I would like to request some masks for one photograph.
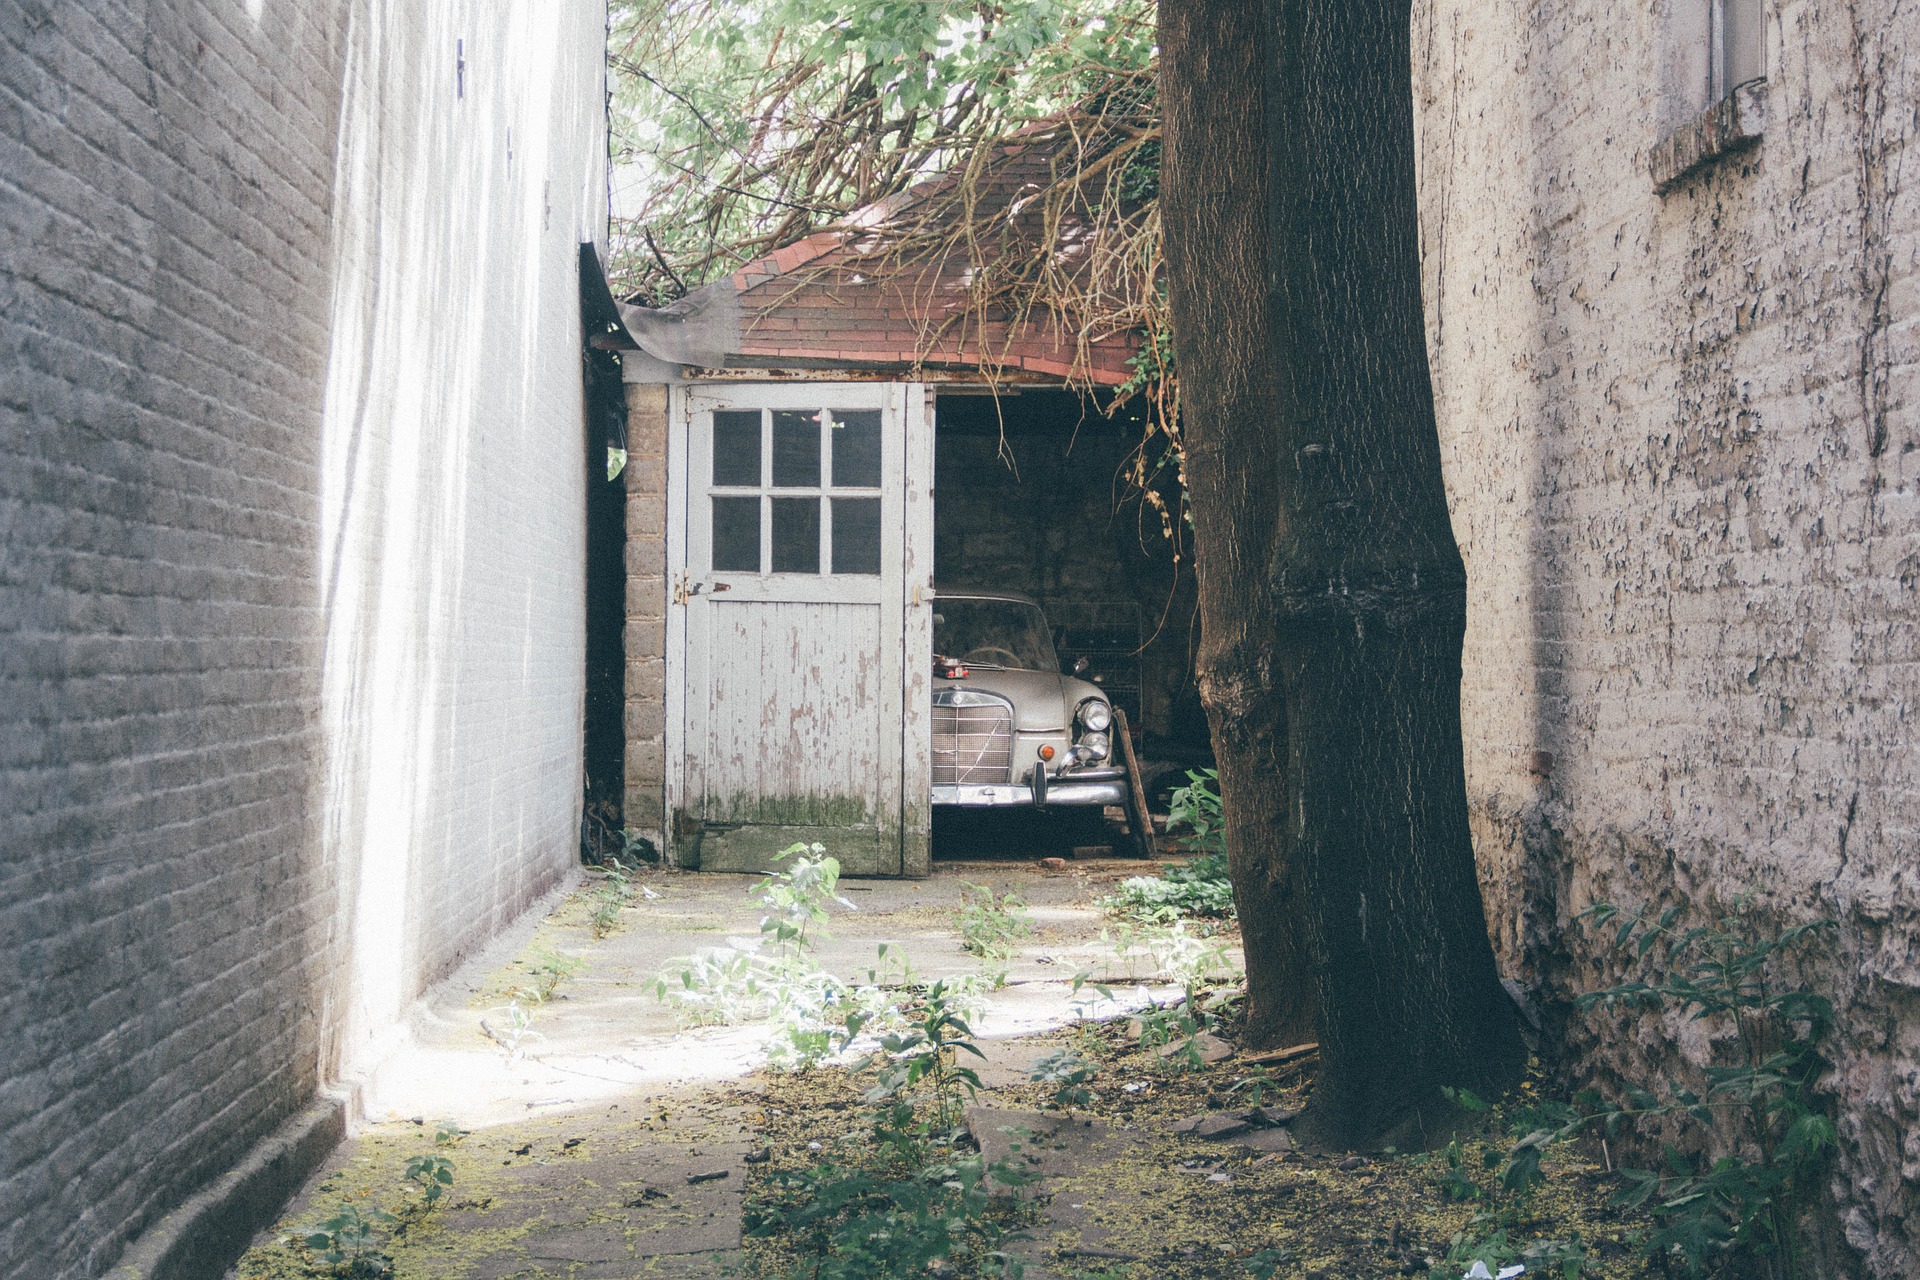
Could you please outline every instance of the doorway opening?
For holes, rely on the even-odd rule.
[[[1126,477],[1142,437],[1142,420],[1124,411],[1109,417],[1091,396],[1056,388],[1001,388],[997,395],[942,389],[935,406],[934,577],[937,593],[988,589],[1028,596],[1045,611],[1063,669],[1085,659],[1087,673],[1126,717],[1150,804],[1164,818],[1167,796],[1190,769],[1212,762],[1206,724],[1194,681],[1195,589],[1190,565],[1164,533],[1161,518]],[[1118,854],[1127,848],[1119,811],[1052,806],[1044,810],[935,808],[932,851],[936,860]]]
[[[620,357],[614,352],[590,348],[585,350],[583,372],[586,410],[585,597],[585,693],[583,739],[584,804],[581,829],[581,858],[594,866],[622,848],[625,741],[624,727],[625,515],[625,476],[608,477],[608,448],[625,442],[625,406]]]

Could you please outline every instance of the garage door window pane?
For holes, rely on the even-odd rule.
[[[819,415],[816,411],[776,411],[773,415],[773,486],[778,488],[817,487],[821,484],[820,432]]]
[[[761,482],[761,439],[762,419],[760,411],[722,411],[713,414],[713,483],[718,486],[758,486]]]
[[[881,498],[833,498],[832,503],[832,573],[879,575],[881,562]]]
[[[820,515],[818,498],[773,498],[772,552],[773,572],[818,574],[820,557]]]
[[[760,567],[760,499],[756,497],[713,497],[712,502],[712,569],[716,571],[758,572]]]
[[[874,411],[833,411],[830,436],[832,443],[832,484],[837,487],[859,487],[878,488],[881,483],[881,412]]]

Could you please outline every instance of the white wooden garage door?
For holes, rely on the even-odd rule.
[[[926,708],[930,693],[931,423],[919,384],[815,384],[696,387],[677,392],[670,457],[669,564],[677,567],[669,596],[668,855],[683,866],[732,871],[766,870],[774,854],[796,842],[820,842],[854,875],[926,874],[929,813]]]

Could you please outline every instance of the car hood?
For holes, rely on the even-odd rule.
[[[1014,728],[1021,732],[1063,732],[1069,729],[1074,709],[1087,697],[1107,698],[1097,685],[1068,676],[1033,670],[992,670],[970,666],[968,675],[961,679],[935,678],[934,688],[962,688],[1000,695],[1010,700],[1014,707]]]

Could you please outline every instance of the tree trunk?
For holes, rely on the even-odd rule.
[[[1250,486],[1263,465],[1270,498],[1211,492],[1218,475],[1191,476],[1197,565],[1207,566],[1223,541],[1237,557],[1267,547],[1249,640],[1270,625],[1273,643],[1228,665],[1257,671],[1283,711],[1238,713],[1247,722],[1284,724],[1285,766],[1267,777],[1279,846],[1270,863],[1294,894],[1297,945],[1312,979],[1322,1044],[1320,1078],[1295,1133],[1322,1146],[1415,1145],[1440,1136],[1446,1084],[1494,1092],[1516,1079],[1525,1057],[1492,961],[1467,824],[1459,707],[1466,578],[1446,508],[1421,306],[1414,168],[1410,0],[1264,0],[1262,30],[1265,153],[1222,149],[1220,163],[1267,172],[1268,181],[1213,179],[1234,200],[1264,185],[1268,298],[1253,314],[1266,325],[1271,404],[1264,412],[1235,409],[1211,441]],[[1172,19],[1190,28],[1178,60],[1163,40],[1169,171],[1162,190],[1170,268],[1201,289],[1244,270],[1217,228],[1226,217],[1206,190],[1181,191],[1178,152],[1220,124],[1230,137],[1245,130],[1246,103],[1196,91],[1186,78],[1215,59],[1246,58],[1248,15],[1236,0],[1179,0]],[[1199,368],[1219,382],[1246,342],[1205,323],[1181,327],[1176,309],[1176,347],[1186,392]]]
[[[1248,970],[1247,1039],[1259,1046],[1299,1043],[1315,1035],[1313,995],[1296,935],[1294,883],[1283,842],[1286,717],[1273,664],[1277,620],[1267,582],[1276,531],[1277,441],[1271,427],[1276,390],[1268,307],[1267,177],[1263,23],[1258,7],[1193,0],[1161,0],[1159,19],[1165,137],[1161,206],[1168,223],[1167,272],[1181,379],[1185,477],[1195,531],[1200,629],[1197,675],[1220,776],[1228,860]]]

